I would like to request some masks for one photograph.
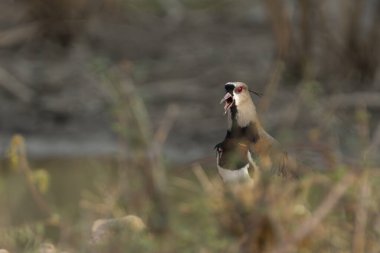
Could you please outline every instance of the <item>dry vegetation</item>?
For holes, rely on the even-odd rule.
[[[79,41],[92,44],[87,48],[106,57],[89,62],[92,85],[82,89],[99,96],[108,121],[119,143],[118,154],[103,157],[59,158],[42,161],[29,161],[26,147],[28,143],[22,135],[13,135],[0,165],[0,248],[13,252],[163,252],[245,252],[348,252],[363,253],[380,251],[380,172],[379,168],[380,126],[378,122],[380,102],[379,85],[380,4],[375,1],[338,1],[334,2],[305,0],[291,1],[270,0],[253,4],[249,1],[190,1],[138,0],[59,1],[34,0],[30,1],[15,1],[23,12],[13,20],[19,26],[0,33],[0,53],[6,58],[12,51],[20,53],[45,46],[52,55],[52,63]],[[162,79],[188,83],[177,77],[203,73],[189,82],[195,86],[198,81],[217,83],[242,75],[250,79],[251,68],[244,65],[252,60],[245,58],[234,62],[240,72],[236,73],[217,57],[209,60],[184,52],[181,59],[187,64],[169,64],[159,55],[174,54],[169,46],[161,52],[154,44],[170,39],[181,41],[170,46],[186,49],[180,32],[197,26],[199,22],[208,29],[227,27],[253,27],[270,31],[274,47],[263,96],[257,103],[260,114],[279,139],[293,150],[299,160],[314,169],[298,180],[286,181],[264,174],[255,186],[240,185],[226,188],[219,180],[211,158],[179,166],[166,159],[164,151],[169,138],[181,138],[175,129],[176,121],[181,119],[181,107],[167,102],[162,114],[152,116],[152,110],[141,94],[140,83],[154,83]],[[23,83],[22,78],[0,65],[0,96],[10,95],[22,108],[37,106],[36,110],[49,111],[58,122],[76,113],[76,107],[69,107],[71,100],[56,104],[45,98],[65,90],[48,75],[51,82],[35,86]],[[89,33],[101,34],[92,25],[102,23],[98,20],[125,20],[128,37],[134,35],[144,43],[127,39],[126,51],[118,53],[120,41],[109,31],[102,31],[111,42]],[[259,4],[267,17],[265,24],[250,20],[248,9]],[[209,61],[218,62],[210,72],[200,71]],[[155,58],[162,60],[165,66],[145,67]],[[150,32],[152,43],[145,38]],[[241,52],[238,44],[233,50]],[[27,128],[29,122],[24,120],[23,125]],[[10,0],[4,7],[13,5]],[[251,55],[258,58],[266,56]]]

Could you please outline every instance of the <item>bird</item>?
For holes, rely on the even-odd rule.
[[[246,84],[242,82],[229,82],[224,85],[225,90],[225,94],[221,101],[224,105],[224,110],[227,115],[228,126],[226,135],[223,141],[219,143],[215,146],[218,172],[224,182],[250,181],[255,179],[259,174],[259,172],[271,172],[284,177],[297,177],[295,169],[296,165],[295,159],[290,159],[277,140],[270,135],[263,127],[259,119],[255,105],[251,97],[250,92],[260,96],[260,94],[248,88]],[[249,171],[252,171],[251,176]]]

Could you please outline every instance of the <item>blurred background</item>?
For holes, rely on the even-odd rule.
[[[96,218],[112,217],[144,209],[141,200],[137,200],[140,191],[128,189],[131,176],[127,171],[143,167],[143,187],[161,179],[149,169],[159,164],[181,177],[191,173],[190,167],[195,163],[200,164],[211,177],[216,176],[213,146],[224,138],[227,123],[220,101],[224,93],[223,84],[229,81],[244,81],[251,89],[264,94],[261,98],[253,97],[261,119],[268,132],[278,139],[301,161],[323,171],[343,166],[360,166],[364,163],[376,165],[380,161],[377,155],[380,145],[380,0],[346,0],[326,1],[304,0],[269,0],[265,1],[227,0],[1,0],[0,5],[0,151],[2,156],[0,190],[4,196],[0,224],[8,226],[23,226],[39,219],[45,225],[46,218],[65,217],[71,222],[79,220],[89,223]],[[105,189],[115,195],[108,208],[94,211],[86,201],[97,195],[102,203]],[[12,168],[27,175],[37,174],[35,181],[27,183],[24,190],[9,189],[6,185],[26,184]],[[67,242],[77,245],[70,232],[65,233],[58,229],[60,235],[48,236],[53,242]],[[39,206],[38,188],[48,183],[46,196],[49,208]],[[156,201],[154,186],[146,194]],[[23,243],[8,243],[16,249],[26,247]],[[37,191],[37,197],[29,198],[30,190]],[[117,180],[122,186],[110,190]],[[45,236],[39,236],[35,241],[44,241]],[[143,159],[149,166],[141,165]]]
[[[379,75],[379,4],[377,0],[357,1],[242,1],[191,0],[187,1],[150,0],[45,1],[41,0],[25,1],[4,0],[0,7],[0,112],[1,146],[3,151],[13,133],[19,133],[27,137],[30,156],[37,157],[113,154],[118,148],[113,134],[110,103],[105,93],[110,89],[103,77],[111,75],[120,82],[133,82],[137,92],[146,105],[153,130],[157,129],[169,105],[176,105],[180,112],[172,129],[165,150],[168,157],[175,162],[188,162],[213,154],[213,147],[223,136],[226,125],[222,107],[218,103],[223,93],[223,84],[229,81],[242,81],[271,99],[264,103],[261,113],[264,122],[271,132],[288,128],[291,120],[284,111],[299,100],[301,90],[313,89],[310,93],[327,106],[333,94],[373,93],[380,90]],[[335,102],[352,116],[352,109],[362,101],[364,106],[379,97],[368,100],[360,96],[348,103]],[[322,118],[313,118],[302,123],[312,126]],[[302,133],[308,129],[297,123]],[[368,108],[375,113],[377,108]],[[256,103],[263,102],[254,97]]]

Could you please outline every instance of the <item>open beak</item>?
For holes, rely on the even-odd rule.
[[[234,104],[234,100],[233,95],[230,94],[232,93],[227,92],[220,102],[220,104],[225,103],[224,107],[225,113],[226,114],[228,109]]]

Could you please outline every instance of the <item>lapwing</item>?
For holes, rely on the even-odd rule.
[[[290,176],[294,176],[293,170],[295,163],[289,161],[287,153],[283,151],[278,141],[268,134],[262,126],[258,117],[255,104],[253,102],[250,93],[258,94],[257,92],[250,90],[246,84],[241,82],[229,82],[225,84],[225,95],[221,101],[224,105],[224,109],[228,119],[228,126],[227,133],[224,140],[215,146],[217,157],[217,163],[218,171],[224,182],[249,181],[255,178],[259,171],[263,172],[270,171],[285,177]],[[252,171],[251,176],[249,171]]]

